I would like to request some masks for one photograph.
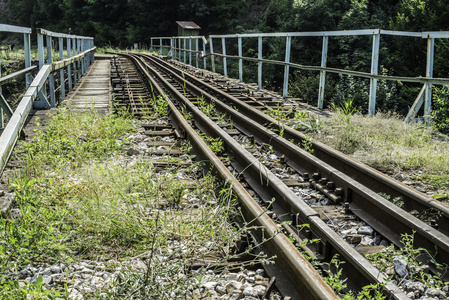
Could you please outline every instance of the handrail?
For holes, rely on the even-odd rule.
[[[4,24],[0,24],[0,32],[5,32],[20,33],[29,34],[33,31],[31,30],[33,29],[24,27]]]
[[[215,73],[215,56],[222,57],[223,75],[227,78],[227,58],[239,60],[239,80],[243,82],[243,60],[252,61],[258,64],[258,88],[261,89],[263,81],[262,74],[262,67],[264,63],[284,65],[283,97],[287,97],[289,84],[289,67],[305,70],[318,71],[320,75],[318,94],[318,107],[323,109],[326,72],[359,77],[370,79],[368,114],[374,116],[376,103],[377,85],[377,80],[384,80],[423,83],[425,87],[425,93],[421,95],[424,101],[418,101],[412,109],[418,111],[422,102],[424,106],[424,116],[426,123],[430,125],[430,114],[432,98],[432,84],[449,85],[449,78],[433,78],[433,72],[435,39],[449,39],[449,31],[435,31],[417,32],[397,31],[378,29],[364,29],[362,30],[332,31],[302,32],[264,33],[230,34],[218,35],[209,35],[208,40],[200,36],[181,36],[171,38],[170,46],[162,45],[154,45],[160,48],[159,55],[163,48],[170,48],[169,53],[176,59],[182,60],[187,63],[187,52],[189,59],[188,64],[192,64],[192,53],[203,53],[195,58],[197,68],[201,58],[203,62],[203,68],[206,69],[206,57],[211,57],[211,69]],[[379,64],[380,40],[382,35],[399,36],[414,38],[427,39],[427,56],[425,76],[410,77],[378,75]],[[371,71],[365,72],[327,67],[327,61],[329,37],[343,37],[346,36],[368,36],[372,38]],[[292,42],[292,37],[322,37],[321,66],[310,66],[290,63]],[[262,38],[285,38],[285,61],[263,59],[262,52]],[[257,57],[243,57],[242,52],[242,38],[258,38]],[[238,45],[238,55],[226,55],[226,39],[237,39]],[[214,51],[213,39],[221,39],[221,54]],[[203,51],[199,51],[198,42],[199,37],[203,39]],[[151,37],[151,41],[159,39],[168,39],[164,38]],[[206,54],[206,44],[209,44],[209,50]],[[196,46],[192,45],[191,40],[195,40]]]
[[[93,40],[93,37],[80,36],[76,35],[67,34],[59,33],[52,32],[45,29],[39,28],[36,29],[36,30],[38,34],[40,34],[53,37],[62,38],[69,38],[84,39]]]
[[[82,62],[81,66],[78,69],[80,77],[85,72],[90,64],[93,60],[93,53],[96,48],[93,44],[93,38],[55,33],[42,29],[38,29],[38,44],[40,57],[42,63],[44,60],[44,49],[43,36],[47,35],[47,63],[42,64],[38,73],[27,89],[18,106],[10,118],[0,138],[0,174],[2,173],[12,152],[28,115],[33,106],[49,108],[55,102],[49,103],[45,95],[46,86],[48,81],[50,84],[50,93],[54,94],[54,82],[53,73],[59,71],[62,75],[64,72],[63,68],[67,67],[69,80],[77,70],[76,68],[70,69],[72,64],[75,68],[76,64]],[[29,66],[23,70],[10,74],[7,76],[0,78],[0,86],[10,80],[20,75],[28,72],[36,68],[36,66]],[[52,37],[59,38],[59,48],[61,61],[52,62]],[[67,58],[63,59],[63,44],[62,42],[65,37],[67,40]],[[7,28],[19,33],[19,29],[12,26],[4,26],[0,24],[0,30]],[[71,55],[72,50],[71,46],[73,43],[73,55]],[[65,83],[61,80],[61,88]],[[75,46],[77,46],[77,52],[75,52]],[[29,36],[28,30],[27,35]]]
[[[14,79],[33,70],[37,68],[37,66],[33,66],[26,68],[16,72],[10,74],[2,77],[0,77],[0,86],[5,84]]]

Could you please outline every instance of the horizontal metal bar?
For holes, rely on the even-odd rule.
[[[171,48],[174,50],[178,50],[187,52],[200,53],[201,53],[202,55],[203,51],[199,51],[186,49],[182,48]],[[203,58],[206,56],[201,55],[201,58]]]
[[[28,33],[28,34],[32,32],[32,29],[30,28],[23,27],[10,25],[4,24],[0,24],[0,32],[5,32],[22,33]]]
[[[36,66],[33,66],[26,68],[16,72],[10,74],[6,76],[0,77],[0,86],[4,84],[5,84],[13,79],[29,72],[38,67]]]
[[[211,35],[208,37],[215,38],[235,38],[244,37],[248,38],[263,37],[285,37],[289,36],[296,37],[308,37],[337,36],[344,36],[367,35],[379,34],[384,35],[402,36],[406,37],[429,38],[449,38],[449,31],[420,32],[395,31],[379,29],[366,29],[364,30],[331,31],[307,32],[295,32],[273,33],[262,33],[240,34]],[[173,38],[181,39],[198,38],[203,38],[203,40],[208,40],[203,36],[178,36]],[[168,37],[155,37],[151,40],[162,39],[171,39]]]
[[[69,38],[74,39],[72,38],[79,39],[86,39],[91,40],[95,39],[93,37],[89,37],[83,36],[74,35],[59,33],[52,32],[45,29],[39,28],[36,29],[36,30],[38,34],[40,34],[52,37],[65,38]]]
[[[4,169],[11,154],[20,132],[32,107],[33,98],[28,96],[24,96],[19,104],[0,137],[0,175]]]
[[[47,79],[51,71],[51,64],[47,64],[42,66],[42,67],[27,90],[24,96],[30,97],[34,98],[33,99],[37,97],[39,91],[43,86]]]
[[[433,84],[442,85],[449,85],[449,78],[438,78],[416,77],[405,77],[395,76],[377,75],[369,73],[357,71],[342,69],[326,67],[316,66],[310,66],[293,63],[288,63],[281,61],[270,60],[266,59],[262,59],[247,57],[243,57],[232,55],[225,55],[218,53],[209,53],[202,57],[202,58],[213,55],[213,56],[217,56],[224,57],[231,59],[242,59],[247,61],[262,62],[285,66],[286,65],[290,66],[297,69],[316,71],[324,71],[332,73],[342,74],[360,77],[365,78],[372,78],[384,80],[396,81],[409,82],[424,83],[428,82]]]
[[[387,35],[401,36],[412,37],[416,37],[420,38],[422,37],[422,33],[418,32],[414,32],[398,31],[384,30],[380,30],[380,34]]]
[[[449,31],[435,31],[433,32],[422,32],[422,38],[449,38]]]
[[[205,36],[176,36],[171,38],[178,39],[202,39],[204,38],[205,40]]]
[[[221,35],[211,35],[208,37],[217,38],[228,38],[249,37],[285,37],[289,36],[293,37],[298,36],[296,37],[303,36],[344,36],[365,35],[369,35],[376,34],[380,33],[380,29],[366,29],[364,30],[359,30],[337,31],[330,31],[308,32],[297,32],[275,33],[261,33],[243,34]]]
[[[94,47],[82,52],[75,56],[65,59],[64,60],[55,62],[51,64],[51,72],[53,72],[63,68],[75,62],[80,60],[85,56],[90,53],[90,52],[95,51],[96,47]]]
[[[164,39],[162,40],[166,39],[170,39],[173,37],[151,37],[151,40],[157,40]]]
[[[169,45],[154,45],[153,43],[153,47],[166,48],[171,48],[171,46]]]

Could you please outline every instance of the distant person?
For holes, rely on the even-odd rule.
[[[73,35],[73,32],[71,28],[69,28],[68,34],[71,35]]]

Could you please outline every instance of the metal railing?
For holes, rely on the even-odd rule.
[[[39,61],[40,70],[45,63],[50,64],[54,63],[53,56],[53,38],[58,39],[59,61],[77,56],[89,49],[94,49],[94,42],[93,38],[52,32],[44,29],[37,29]],[[67,65],[68,81],[68,88],[70,92],[74,86],[85,72],[94,59],[94,54],[92,50],[88,55],[84,55],[82,59]],[[55,85],[54,75],[49,73],[49,88],[50,100],[49,102],[45,91],[39,95],[40,100],[34,104],[34,108],[43,108],[54,107],[56,106]],[[65,81],[63,69],[61,67],[59,74],[59,81],[60,99],[65,99]],[[44,45],[44,36],[45,38],[45,48]],[[45,49],[46,51],[46,58],[45,55]]]
[[[326,79],[326,73],[334,73],[370,79],[368,114],[374,116],[376,103],[377,80],[386,80],[417,83],[423,83],[423,90],[419,95],[412,106],[406,119],[407,123],[413,118],[424,102],[424,117],[429,124],[432,95],[432,85],[449,85],[449,78],[433,78],[433,74],[435,39],[444,39],[449,38],[449,31],[435,32],[415,32],[393,31],[377,29],[369,29],[365,30],[332,31],[312,32],[264,33],[217,35],[210,35],[207,43],[204,37],[174,37],[162,39],[170,39],[170,54],[174,50],[184,54],[184,63],[187,63],[185,52],[189,53],[189,62],[192,66],[191,53],[202,53],[196,60],[196,67],[200,58],[204,59],[203,68],[206,69],[205,57],[211,56],[211,69],[215,73],[215,56],[222,57],[223,61],[223,75],[228,78],[227,59],[234,59],[239,61],[239,80],[243,82],[243,61],[255,62],[258,66],[257,76],[258,80],[258,88],[262,89],[263,75],[263,64],[272,64],[284,66],[284,73],[282,94],[286,98],[288,94],[289,80],[289,72],[290,68],[320,72],[317,107],[323,108]],[[427,51],[426,72],[425,76],[412,77],[379,75],[379,50],[381,35],[409,37],[427,39]],[[351,70],[327,67],[329,37],[343,37],[346,36],[368,36],[372,37],[371,69],[369,73]],[[320,66],[313,66],[303,65],[291,62],[292,37],[313,37],[322,38],[321,62]],[[262,44],[264,38],[285,38],[285,61],[263,59]],[[242,42],[244,38],[258,38],[257,57],[242,57]],[[226,40],[237,39],[238,55],[226,55]],[[213,39],[221,39],[221,47],[222,53],[214,52]],[[195,40],[197,45],[199,39],[203,39],[203,50],[199,52],[198,45],[194,50],[190,41]],[[206,54],[206,44],[209,44],[209,53]],[[182,55],[177,55],[180,62]],[[184,41],[183,46],[180,40]],[[176,60],[176,51],[174,56]]]
[[[4,114],[10,119],[13,113],[12,109],[8,103],[3,95],[2,90],[2,86],[7,83],[21,76],[25,75],[26,84],[26,88],[28,88],[31,81],[31,76],[30,72],[37,67],[35,66],[31,66],[31,51],[30,38],[32,30],[29,28],[8,25],[4,24],[0,24],[0,32],[6,32],[18,34],[23,34],[24,38],[24,54],[25,68],[2,77],[2,67],[0,64],[0,130],[3,130],[4,126]]]
[[[14,112],[0,137],[0,173],[2,173],[12,151],[29,113],[33,106],[37,108],[46,108],[55,107],[56,103],[55,98],[54,74],[59,70],[60,82],[59,88],[61,99],[65,97],[64,93],[65,87],[64,72],[64,68],[67,68],[69,90],[73,89],[71,78],[76,82],[87,70],[94,58],[93,54],[95,49],[93,38],[70,35],[51,32],[43,29],[38,29],[38,42],[39,64],[40,69],[38,73],[27,89],[18,106]],[[53,63],[53,47],[52,38],[58,38],[59,44],[59,60]],[[49,85],[48,91],[50,94],[51,101],[49,103],[47,97],[47,85]],[[66,41],[66,54],[64,51],[64,38]],[[44,35],[46,38],[46,48],[44,45]],[[47,53],[46,59],[45,57],[45,48]]]

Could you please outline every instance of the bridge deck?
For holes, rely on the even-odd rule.
[[[110,59],[96,59],[87,72],[78,83],[74,89],[67,96],[66,105],[75,110],[84,110],[95,109],[101,114],[108,113],[109,109],[110,95]]]

